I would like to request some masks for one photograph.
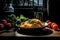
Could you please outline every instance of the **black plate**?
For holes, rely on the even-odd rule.
[[[37,35],[45,33],[46,32],[42,30],[47,26],[36,28],[26,28],[18,27],[20,26],[16,24],[17,28],[18,26],[17,32],[18,30],[18,33],[30,35]]]
[[[17,32],[22,34],[33,35],[38,35],[44,33],[43,29],[46,27],[36,28],[24,28],[18,27],[18,28]]]
[[[20,34],[27,35],[39,36],[44,35],[48,35],[53,33],[53,31],[48,29],[45,29],[43,30],[38,29],[33,31],[32,30],[28,31],[30,30],[18,30],[16,31]]]

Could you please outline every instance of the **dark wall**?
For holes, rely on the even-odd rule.
[[[34,17],[33,7],[30,7],[26,6],[28,7],[24,6],[26,7],[23,6],[21,7],[16,7],[15,9],[15,13],[17,16],[21,16],[19,15],[22,14],[27,17],[31,18],[35,18]],[[24,10],[24,8],[25,8],[25,9]],[[26,8],[27,8],[27,9],[26,10]]]
[[[49,10],[50,16],[50,20],[54,21],[55,22],[60,25],[60,4],[59,6],[60,2],[59,0],[50,0],[49,6],[50,5],[49,7],[50,11]]]

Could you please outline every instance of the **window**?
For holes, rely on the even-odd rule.
[[[39,0],[39,6],[43,6],[43,0]]]
[[[38,6],[38,0],[34,0],[34,6]]]
[[[34,0],[29,0],[29,6],[33,6],[33,4]]]
[[[19,6],[43,6],[43,0],[18,0],[18,2],[17,2]]]
[[[28,6],[28,0],[24,0],[24,6]]]

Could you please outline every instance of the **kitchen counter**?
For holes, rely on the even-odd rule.
[[[54,31],[53,29],[47,28],[45,28],[53,31],[54,32],[48,35],[41,35],[43,36],[39,35],[41,36],[36,36],[26,35],[20,34],[16,31],[12,32],[6,32],[0,33],[0,36],[11,36],[22,37],[60,37],[60,31]]]

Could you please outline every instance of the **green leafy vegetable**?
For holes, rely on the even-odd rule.
[[[20,15],[20,18],[21,22],[28,20],[30,18],[26,18],[24,15]]]

